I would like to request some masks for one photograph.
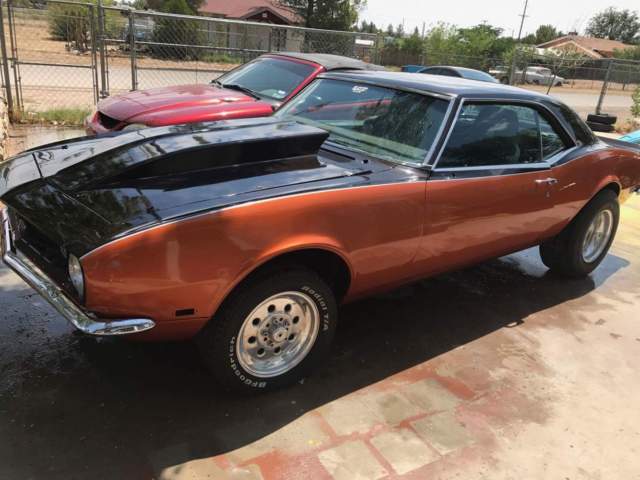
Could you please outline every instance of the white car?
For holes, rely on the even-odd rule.
[[[527,68],[524,74],[522,70],[516,70],[515,77],[515,83],[525,83],[539,85],[548,85],[553,82],[553,86],[561,86],[566,83],[566,79],[560,76],[555,76],[550,68],[532,66]],[[507,67],[496,67],[495,69],[489,70],[489,74],[504,84],[509,84],[509,75]]]
[[[553,81],[553,86],[562,86],[566,80],[562,77],[553,74],[552,70],[548,68],[544,67],[527,67],[525,75],[525,82],[538,85],[550,85]]]

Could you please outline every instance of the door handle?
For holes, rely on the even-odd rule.
[[[538,184],[542,184],[553,185],[558,183],[558,180],[555,178],[548,177],[550,178],[543,179],[539,179],[535,180],[535,183]]]

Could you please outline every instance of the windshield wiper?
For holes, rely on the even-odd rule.
[[[258,95],[253,91],[247,88],[237,84],[224,83],[218,82],[217,84],[223,88],[225,88],[242,92],[256,99],[260,100],[262,98]]]

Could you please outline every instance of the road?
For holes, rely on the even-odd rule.
[[[137,344],[118,339],[97,339],[80,336],[23,282],[5,268],[0,266],[0,478],[13,479],[216,479],[493,479],[636,479],[640,470],[640,408],[640,370],[637,365],[640,351],[640,197],[635,197],[623,206],[621,225],[611,253],[589,279],[567,280],[548,273],[533,249],[408,286],[394,292],[342,307],[334,354],[315,375],[286,390],[253,397],[238,397],[218,391],[190,344]]]
[[[93,105],[93,84],[92,71],[84,68],[23,65],[21,69],[21,78],[27,110],[43,110],[55,107],[81,107],[88,108]],[[221,74],[209,68],[191,72],[171,70],[142,69],[138,71],[138,88],[143,89],[182,84],[199,83],[207,83]],[[572,91],[570,87],[553,88],[550,94],[573,108],[584,118],[595,111],[600,91],[580,90]],[[602,111],[617,115],[622,120],[630,117],[631,92],[623,93],[616,91],[610,91],[605,98]],[[112,94],[127,92],[132,88],[130,66],[111,65],[109,69],[109,83]],[[545,93],[546,89],[538,87],[527,87]]]

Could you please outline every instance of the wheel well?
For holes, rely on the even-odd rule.
[[[616,195],[618,197],[620,196],[621,190],[620,185],[614,182],[611,182],[601,189],[598,193],[603,192],[601,191],[609,190],[613,191]]]
[[[338,302],[344,297],[350,285],[351,279],[350,269],[344,259],[337,254],[331,251],[322,249],[304,249],[285,253],[269,260],[250,273],[243,282],[269,273],[274,270],[280,269],[285,266],[300,266],[308,268],[316,272],[329,286],[333,291]]]

